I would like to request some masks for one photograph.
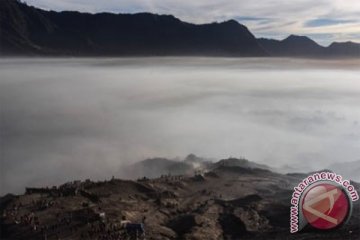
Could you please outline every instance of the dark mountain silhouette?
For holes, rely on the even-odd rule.
[[[147,13],[129,14],[120,14],[102,13],[94,14],[74,12],[62,12],[46,11],[32,7],[15,0],[0,0],[0,6],[1,50],[2,54],[81,55],[215,55],[238,56],[266,56],[265,52],[248,29],[244,26],[233,20],[220,23],[197,25],[184,22],[170,15],[160,15]]]
[[[326,47],[321,46],[311,39],[309,37],[303,36],[290,35],[290,36],[283,40],[277,40],[261,38],[257,40],[271,56],[285,56],[308,57],[360,57],[360,44],[355,43],[351,42],[339,43],[332,43],[330,46]]]
[[[258,39],[259,43],[273,56],[301,56],[316,55],[323,54],[325,48],[321,46],[316,43],[316,42],[305,36],[290,35],[290,36],[283,40],[279,41],[280,40],[264,39]]]
[[[335,42],[330,45],[327,49],[328,51],[328,55],[335,56],[349,56],[360,57],[360,44],[348,41],[349,42]]]
[[[234,20],[216,23],[198,25],[184,22],[170,15],[160,15],[148,13],[126,14],[99,13],[95,14],[67,11],[61,12],[47,11],[26,5],[18,0],[0,0],[0,55],[38,55],[61,56],[177,56],[275,56],[302,57],[360,57],[360,44],[349,42],[332,44],[328,47],[322,47],[308,37],[292,35],[283,40],[262,39],[256,39],[246,27]]]

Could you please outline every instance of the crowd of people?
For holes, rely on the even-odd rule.
[[[14,204],[3,212],[3,216],[15,224],[29,227],[34,233],[39,235],[45,240],[50,239],[59,239],[65,235],[78,233],[80,231],[81,232],[80,239],[114,240],[124,240],[141,239],[145,236],[144,223],[144,218],[142,223],[133,223],[125,218],[123,217],[120,222],[112,222],[100,217],[101,213],[98,214],[99,218],[93,222],[89,221],[85,224],[73,219],[73,215],[71,212],[66,214],[56,213],[56,222],[45,224],[41,222],[39,216],[36,215],[35,211],[28,212],[29,204],[26,209],[22,209],[25,207],[20,203]],[[31,202],[30,207],[37,210],[45,207],[49,207],[55,204],[55,201],[41,199],[41,200]],[[90,219],[85,216],[85,219]]]
[[[4,209],[2,218],[3,217],[8,219],[17,225],[22,225],[29,226],[34,231],[38,231],[40,227],[40,222],[39,218],[34,212],[24,213],[21,212],[23,206],[20,202],[19,204],[13,204],[10,208]]]
[[[99,221],[89,224],[87,231],[81,234],[81,239],[87,239],[108,240],[137,240],[144,239],[145,235],[144,223],[133,223],[124,217],[123,217],[120,223],[109,222]]]

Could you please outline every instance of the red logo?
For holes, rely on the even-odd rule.
[[[302,211],[305,218],[310,225],[318,229],[331,229],[336,227],[342,224],[346,220],[350,210],[350,206],[348,197],[341,188],[335,185],[328,183],[322,183],[317,185],[310,188],[306,193],[303,199],[302,204]]]

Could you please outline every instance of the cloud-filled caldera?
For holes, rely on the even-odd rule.
[[[251,160],[277,167],[287,165],[298,170],[308,170],[326,167],[333,163],[356,161],[360,155],[360,111],[358,107],[360,100],[360,88],[358,62],[322,62],[303,60],[195,58],[131,58],[127,59],[2,59],[0,64],[1,144],[1,192],[21,192],[26,185],[52,185],[75,179],[105,179],[117,174],[121,165],[151,157],[182,157],[190,153],[219,159],[231,156],[244,156]]]
[[[26,0],[27,3],[46,9],[61,10],[73,10],[91,12],[107,12],[122,13],[149,12],[174,15],[185,21],[197,23],[202,23],[235,19],[248,26],[253,33],[258,37],[268,37],[281,39],[291,34],[306,35],[310,35],[321,44],[326,45],[334,41],[346,41],[350,40],[360,42],[360,1],[356,0],[294,0],[290,1],[276,0],[249,1],[247,0],[210,0],[191,1],[187,0],[183,1],[155,0],[109,0],[105,1],[91,0]]]

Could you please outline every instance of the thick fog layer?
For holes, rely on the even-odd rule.
[[[49,186],[77,179],[109,179],[113,175],[118,176],[120,165],[152,157],[183,157],[190,153],[212,158],[245,157],[250,160],[291,171],[325,168],[335,163],[359,161],[360,157],[360,61],[329,61],[274,59],[170,58],[132,58],[124,59],[0,59],[1,149],[1,194],[8,192],[23,192],[25,186]]]

